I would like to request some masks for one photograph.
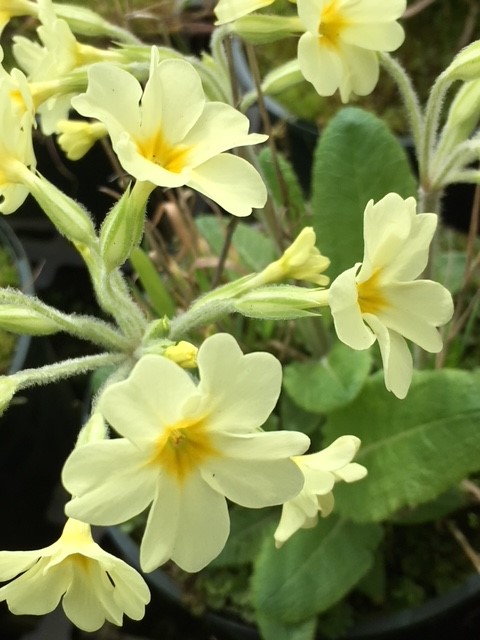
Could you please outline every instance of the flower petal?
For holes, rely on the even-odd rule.
[[[191,177],[186,184],[216,202],[228,212],[240,217],[248,216],[254,208],[261,208],[265,204],[267,196],[266,188],[257,170],[250,164],[242,158],[229,154],[223,153],[208,160],[192,170]]]
[[[228,334],[216,334],[208,339],[201,345],[197,356],[200,378],[198,392],[208,399],[209,429],[214,430],[223,429],[231,432],[252,430],[262,425],[273,410],[280,395],[282,371],[279,361],[270,353],[260,352],[244,355],[233,337]]]
[[[108,525],[121,523],[142,512],[154,498],[154,488],[158,473],[154,467],[145,465],[145,455],[125,439],[116,439],[87,444],[74,450],[65,463],[62,478],[65,487],[74,496],[65,506],[66,514],[77,519],[94,524]]]
[[[332,96],[341,84],[344,73],[344,69],[341,60],[336,51],[327,46],[323,46],[317,35],[307,32],[300,37],[298,45],[298,60],[301,72],[305,79],[312,83],[319,95],[324,96]]]
[[[344,42],[350,45],[370,50],[379,51],[393,51],[399,48],[402,44],[405,38],[405,33],[401,25],[396,22],[378,22],[360,23],[354,22],[345,26],[342,30],[341,37]]]
[[[377,337],[380,348],[384,369],[385,384],[387,389],[393,392],[398,398],[402,399],[406,397],[411,382],[413,370],[412,356],[404,338],[393,330],[388,330],[373,314],[365,314],[365,319],[372,329]]]
[[[329,304],[332,314],[337,334],[340,340],[352,348],[362,350],[370,347],[375,342],[375,336],[364,323],[358,301],[357,286],[355,276],[358,269],[358,264],[338,276],[333,282],[329,290]]]
[[[156,440],[166,426],[174,424],[184,417],[181,413],[182,407],[188,397],[197,394],[196,386],[187,372],[178,365],[163,356],[155,355],[146,355],[139,360],[126,380],[109,386],[103,393],[99,402],[99,409],[107,420],[119,434],[135,443],[143,439]]]

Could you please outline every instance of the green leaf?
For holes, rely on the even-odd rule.
[[[294,625],[287,625],[278,620],[261,615],[257,617],[257,622],[259,626],[263,640],[314,640],[316,628],[316,617]]]
[[[313,413],[325,413],[343,406],[355,398],[360,391],[368,375],[371,364],[371,353],[367,351],[354,351],[338,341],[327,356],[318,361],[311,361],[303,363],[296,362],[288,365],[284,368],[283,386],[293,402],[306,411]]]
[[[350,485],[338,484],[335,489],[336,510],[360,522],[379,521],[406,507],[412,507],[434,499],[472,472],[480,470],[480,396],[479,391],[480,373],[446,369],[419,372],[415,375],[407,399],[399,400],[385,390],[382,373],[373,376],[364,387],[362,393],[349,405],[329,415],[324,432],[328,444],[344,433],[353,433],[363,441],[355,460],[368,468],[368,477]]]
[[[271,262],[276,259],[276,253],[273,241],[268,237],[262,234],[257,227],[251,226],[244,223],[239,223],[235,231],[232,239],[232,243],[238,254],[244,266],[250,271],[259,272]]]
[[[305,212],[304,195],[298,179],[292,166],[284,156],[278,153],[277,155],[278,165],[284,184],[288,200],[288,210],[289,220],[299,220],[300,226],[304,225]],[[258,160],[268,189],[271,194],[276,205],[280,207],[283,203],[282,190],[279,185],[279,181],[276,168],[273,162],[271,152],[269,148],[265,148],[259,153]]]
[[[278,513],[275,509],[247,509],[234,507],[230,511],[231,532],[226,544],[220,555],[209,566],[216,568],[246,564],[252,562],[259,550],[263,540],[267,535],[272,537]]]
[[[394,515],[391,519],[394,523],[407,525],[424,523],[442,519],[463,507],[467,506],[468,502],[466,495],[458,486],[453,486],[434,500],[425,503],[413,509],[406,509]]]
[[[237,252],[244,267],[249,271],[257,272],[262,270],[267,264],[276,259],[276,252],[272,239],[262,234],[256,227],[239,222],[234,232],[232,239],[232,244]],[[225,240],[225,235],[228,220],[209,215],[207,216],[198,216],[195,221],[200,234],[204,237],[213,252],[217,255],[221,253]]]
[[[289,624],[300,623],[329,608],[347,593],[369,569],[373,561],[373,552],[381,539],[382,531],[381,527],[373,524],[361,525],[332,516],[326,519],[321,519],[315,528],[298,532],[280,549],[275,549],[272,539],[266,540],[256,562],[252,579],[252,592],[254,605],[259,615],[264,616]]]
[[[282,394],[280,400],[280,413],[282,428],[286,430],[299,431],[310,435],[317,430],[321,422],[321,418],[316,414],[304,410],[294,403],[287,394]]]
[[[358,108],[349,107],[340,111],[329,123],[320,137],[315,153],[312,175],[312,198],[313,222],[320,248],[331,260],[329,274],[332,278],[363,259],[363,212],[370,199],[377,201],[390,192],[396,192],[405,198],[416,194],[416,184],[405,152],[400,143],[389,130],[383,121],[371,114]]]
[[[140,281],[147,295],[149,301],[159,318],[165,316],[172,317],[175,313],[176,309],[174,301],[164,284],[162,279],[155,266],[147,254],[139,248],[135,248],[132,252],[129,259],[134,269],[138,275]]]

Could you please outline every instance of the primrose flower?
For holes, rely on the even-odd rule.
[[[401,45],[404,39],[404,31],[396,21],[404,12],[407,0],[297,0],[298,13],[306,31],[300,38],[298,46],[298,61],[303,75],[312,84],[321,96],[330,96],[339,88],[342,102],[348,102],[351,94],[368,95],[374,88],[379,78],[379,65],[377,52],[393,51]]]
[[[350,462],[359,450],[360,440],[354,436],[341,436],[325,449],[317,453],[293,457],[293,461],[298,465],[305,477],[305,483],[301,492],[294,498],[283,505],[281,518],[278,526],[274,534],[275,544],[277,548],[281,547],[293,534],[301,528],[312,528],[317,524],[319,511],[322,517],[326,517],[332,512],[334,505],[334,497],[332,491],[335,483],[342,480],[350,483],[364,478],[367,474],[366,468],[359,464]]]
[[[451,294],[441,284],[428,280],[415,280],[427,265],[429,248],[437,223],[437,215],[429,213],[416,214],[416,204],[414,198],[403,199],[398,194],[390,193],[377,203],[369,202],[364,212],[364,233],[365,251],[363,261],[339,275],[331,285],[328,298],[338,338],[350,347],[361,350],[370,347],[377,338],[383,361],[386,387],[400,398],[405,397],[412,378],[412,358],[404,337],[412,341],[428,352],[436,353],[442,349],[442,340],[437,328],[448,322],[454,312]]]
[[[235,147],[259,143],[267,138],[262,134],[248,134],[249,121],[245,116],[228,105],[217,102],[207,102],[198,73],[190,63],[180,59],[159,61],[158,51],[153,47],[152,52],[149,78],[143,92],[140,84],[131,74],[107,63],[94,65],[89,69],[88,91],[72,100],[73,107],[82,115],[95,118],[104,123],[112,141],[113,147],[123,168],[138,180],[165,187],[189,186],[210,198],[232,214],[239,216],[250,215],[252,208],[262,207],[266,200],[266,189],[257,171],[245,159],[223,152]]]
[[[143,618],[146,604],[151,600],[148,587],[138,572],[121,560],[103,550],[92,538],[89,525],[69,518],[60,537],[54,544],[39,550],[27,551],[0,551],[0,581],[11,581],[0,589],[0,601],[5,601],[13,614],[43,615],[54,610],[61,599],[65,615],[80,629],[90,632],[98,630],[106,620],[120,626],[124,613],[135,621]]]
[[[283,503],[298,494],[303,485],[303,475],[290,457],[305,451],[309,445],[309,438],[300,432],[264,432],[259,429],[276,405],[281,385],[281,364],[269,353],[243,354],[233,337],[227,334],[217,334],[206,339],[199,349],[197,358],[200,380],[198,386],[184,369],[163,356],[147,355],[139,360],[128,379],[108,387],[99,400],[98,408],[121,437],[78,447],[71,455],[64,468],[63,481],[74,497],[66,506],[67,514],[98,524],[116,524],[129,519],[151,505],[141,546],[140,561],[143,569],[148,572],[171,559],[186,571],[198,571],[218,555],[224,546],[229,532],[229,519],[226,498],[244,507],[259,508]]]
[[[0,213],[9,214],[14,212],[22,205],[29,193],[28,188],[23,184],[22,173],[26,167],[35,168],[36,162],[32,144],[32,132],[33,120],[32,111],[28,109],[29,99],[29,92],[23,92],[23,86],[18,91],[12,88],[12,83],[3,77],[0,80],[0,121],[2,125],[2,136],[0,140]]]
[[[36,4],[30,0],[0,0],[0,35],[5,27],[12,18],[29,15],[36,15]]]

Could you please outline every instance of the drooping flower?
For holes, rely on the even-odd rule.
[[[453,313],[452,295],[441,284],[428,280],[415,280],[427,266],[429,248],[437,223],[436,214],[416,214],[416,203],[414,198],[403,199],[398,194],[390,193],[377,203],[369,202],[364,212],[364,235],[365,249],[363,261],[339,275],[331,285],[328,297],[338,337],[347,345],[359,350],[368,348],[378,339],[383,362],[386,387],[401,399],[406,396],[412,377],[412,358],[405,338],[415,343],[428,352],[436,353],[442,349],[442,339],[437,328],[449,321]]]
[[[61,600],[66,616],[80,629],[91,632],[100,628],[106,620],[121,626],[124,614],[135,620],[143,619],[145,606],[150,600],[149,588],[137,571],[121,560],[103,550],[92,538],[89,525],[69,518],[59,539],[51,545],[40,550],[26,551],[0,551],[0,581],[11,581],[0,589],[0,601],[5,601],[13,614],[43,615],[54,610]]]
[[[96,524],[114,524],[123,522],[150,507],[148,518],[141,546],[140,561],[144,571],[150,571],[171,559],[186,571],[199,571],[221,552],[229,533],[229,519],[226,498],[244,507],[257,508],[283,503],[297,495],[303,485],[303,476],[290,457],[305,451],[309,444],[308,436],[294,432],[264,432],[259,429],[276,405],[281,385],[281,364],[269,353],[243,354],[233,337],[227,334],[215,334],[201,345],[197,358],[200,380],[198,386],[184,369],[163,356],[147,355],[139,360],[128,379],[108,387],[99,400],[99,409],[121,438],[81,446],[72,453],[64,468],[63,481],[74,497],[66,506],[68,514]]]
[[[339,88],[342,102],[348,102],[351,94],[366,95],[373,90],[378,80],[379,72],[378,51],[393,51],[401,45],[404,39],[403,29],[396,21],[404,12],[407,0],[297,0],[298,13],[306,31],[300,38],[298,46],[298,57],[300,68],[305,78],[314,85],[317,92],[323,96],[330,96]]]
[[[323,518],[327,516],[332,512],[334,505],[334,497],[332,491],[335,483],[339,481],[353,482],[361,479],[367,475],[367,469],[360,464],[351,462],[360,447],[360,441],[356,436],[341,436],[325,449],[317,453],[293,457],[293,461],[298,465],[305,477],[305,483],[301,492],[294,498],[283,505],[281,518],[278,526],[274,534],[275,544],[277,548],[281,547],[293,534],[301,528],[312,528],[317,524],[319,512]]]
[[[41,23],[37,30],[41,44],[23,36],[15,36],[13,48],[14,56],[26,74],[29,81],[37,110],[41,118],[41,126],[44,133],[48,135],[54,132],[58,121],[67,119],[72,95],[74,95],[78,81],[74,81],[73,71],[99,61],[110,60],[121,62],[123,58],[121,52],[111,49],[102,49],[77,41],[67,22],[57,17],[54,5],[51,0],[38,0],[38,16]]]
[[[92,147],[96,141],[104,137],[107,133],[103,124],[99,122],[95,122],[91,123],[83,120],[60,120],[57,124],[56,129],[59,134],[57,140],[60,147],[65,153],[70,160],[77,160],[83,157]]]
[[[2,69],[0,76],[0,121],[2,125],[2,135],[0,141],[0,213],[9,214],[14,212],[21,206],[28,195],[29,191],[24,185],[21,176],[21,171],[28,167],[34,170],[36,163],[32,142],[33,112],[31,105],[31,97],[28,91],[25,78],[18,69],[14,80]]]
[[[249,121],[245,116],[227,104],[206,101],[200,78],[192,65],[181,59],[159,61],[158,51],[153,47],[152,52],[149,78],[143,91],[140,84],[131,74],[108,63],[94,65],[90,68],[87,92],[73,99],[72,104],[80,114],[100,120],[107,127],[114,149],[123,168],[138,180],[166,187],[189,186],[215,201],[228,211],[238,216],[250,215],[252,208],[262,207],[266,200],[266,190],[260,176],[253,166],[240,157],[224,152],[235,147],[256,144],[265,140],[267,136],[248,133]]]

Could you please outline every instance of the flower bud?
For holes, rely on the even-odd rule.
[[[136,182],[133,188],[129,186],[121,198],[107,215],[100,231],[101,254],[108,270],[112,270],[122,265],[140,242],[143,235],[146,202],[155,185],[145,182]]]
[[[0,304],[0,328],[4,330],[19,334],[38,335],[47,335],[58,332],[60,328],[54,321],[33,310],[26,307],[13,304]]]
[[[196,368],[197,364],[197,356],[198,348],[194,345],[186,341],[181,341],[166,348],[163,355],[182,367],[185,368]]]
[[[71,241],[90,246],[97,241],[93,223],[86,209],[40,175],[36,175],[26,169],[22,174],[22,181],[40,206],[61,234]]]
[[[477,40],[464,48],[458,53],[444,73],[445,77],[451,80],[461,80],[465,81],[476,80],[480,78],[480,40]]]
[[[480,119],[480,77],[479,79],[470,81],[463,84],[457,93],[450,107],[447,121],[445,128],[451,129],[455,128],[459,141],[467,139],[475,129]]]
[[[295,240],[279,259],[269,265],[259,274],[258,278],[261,279],[263,284],[267,284],[289,279],[301,280],[314,283],[320,286],[327,286],[329,282],[329,278],[321,273],[330,266],[330,261],[327,257],[322,255],[315,245],[316,240],[316,236],[312,227],[305,227],[300,233]]]
[[[231,27],[231,31],[240,37],[244,40],[253,44],[264,44],[277,41],[291,36],[296,33],[303,31],[303,26],[298,16],[293,16],[289,17],[285,16],[265,15],[247,15],[236,20]]]
[[[69,160],[77,160],[81,158],[89,151],[96,141],[106,136],[107,132],[106,127],[101,122],[91,122],[79,120],[60,120],[57,125],[57,130],[59,134],[57,140],[59,145],[66,155]]]
[[[320,289],[309,289],[292,285],[279,285],[262,287],[248,293],[233,301],[232,306],[235,311],[249,317],[262,319],[287,320],[308,316],[318,315],[320,306],[327,306],[327,291]]]

